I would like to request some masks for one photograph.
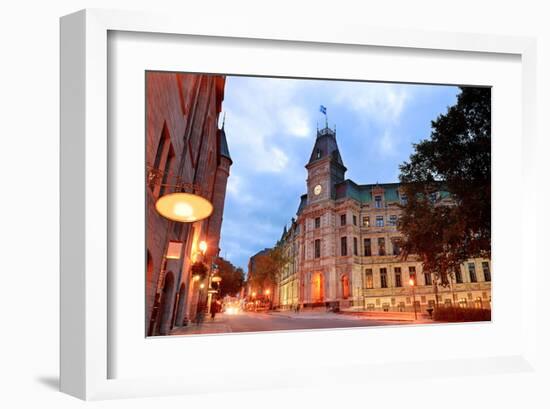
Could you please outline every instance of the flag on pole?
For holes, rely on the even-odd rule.
[[[322,114],[327,115],[326,111],[326,107],[322,105],[320,105],[320,109],[319,107],[321,113],[324,113]]]

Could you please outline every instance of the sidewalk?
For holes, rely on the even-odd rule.
[[[350,317],[352,316],[360,318],[358,319],[369,319],[387,321],[403,321],[419,323],[433,323],[434,321],[430,319],[428,315],[421,313],[417,313],[417,319],[415,320],[414,316],[414,312],[395,312],[373,311],[349,310],[343,310],[338,314]]]
[[[318,311],[306,311],[302,310],[298,313],[291,311],[270,311],[266,312],[267,314],[295,319],[343,319],[347,320],[354,319],[363,319],[360,317],[350,316],[346,316],[332,312]]]
[[[194,323],[190,323],[186,326],[182,327],[174,327],[170,333],[170,335],[193,335],[206,334],[225,333],[232,332],[231,328],[228,326],[223,318],[216,318],[215,320],[211,320],[208,316],[203,323],[199,325]]]
[[[420,324],[429,323],[435,322],[428,317],[418,313],[417,320],[414,319],[414,313],[384,312],[374,312],[351,310],[344,310],[339,312],[339,313],[319,311],[303,311],[303,310],[297,313],[292,311],[269,311],[268,314],[296,319],[325,319],[360,320],[367,320],[404,322],[408,322]]]

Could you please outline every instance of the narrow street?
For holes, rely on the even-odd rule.
[[[317,329],[329,329],[356,327],[413,324],[413,321],[391,320],[383,320],[324,312],[302,312],[298,313],[288,312],[284,313],[274,312],[242,312],[234,315],[218,314],[214,321],[209,317],[200,325],[192,324],[186,327],[173,328],[172,335],[212,334],[217,333],[271,331]]]

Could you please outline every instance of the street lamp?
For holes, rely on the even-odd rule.
[[[206,253],[207,249],[207,244],[204,240],[199,243],[199,249],[203,256]]]
[[[410,285],[412,289],[413,299],[413,303],[415,320],[416,322],[417,318],[416,302],[415,295],[415,281],[413,277],[412,276],[409,280],[409,285]]]
[[[185,222],[190,223],[208,218],[213,213],[213,206],[210,201],[203,197],[193,193],[176,192],[161,196],[155,203],[155,207],[158,213],[167,219],[178,222]]]

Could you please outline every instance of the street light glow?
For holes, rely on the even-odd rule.
[[[203,254],[205,253],[207,249],[207,245],[206,240],[205,242],[204,240],[199,243],[199,249]]]

